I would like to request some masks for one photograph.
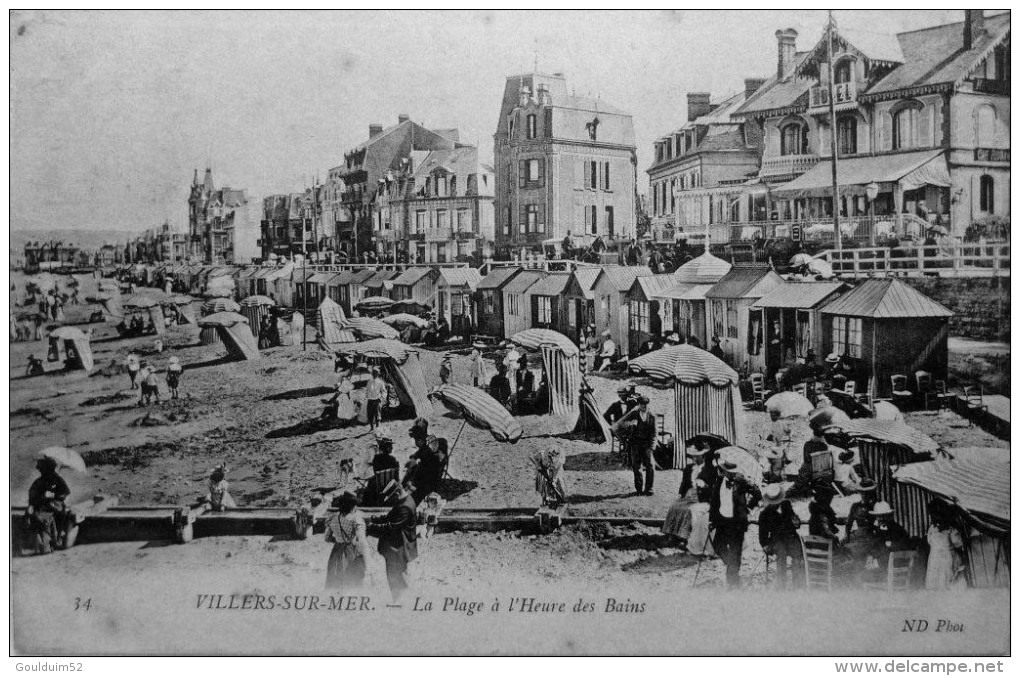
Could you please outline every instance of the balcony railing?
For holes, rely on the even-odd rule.
[[[803,154],[801,155],[792,155],[769,157],[763,159],[760,175],[765,176],[770,176],[792,174],[805,172],[815,165],[820,159],[819,155],[809,154]]]
[[[974,157],[975,161],[1010,162],[1010,149],[988,148],[974,148]]]
[[[425,241],[432,242],[449,241],[452,237],[452,229],[449,227],[443,227],[441,228],[430,228],[425,231]]]
[[[856,82],[852,82],[836,83],[833,88],[835,105],[854,102],[857,98]],[[820,85],[811,88],[810,93],[810,108],[828,106],[829,102],[829,90],[827,85]]]
[[[790,239],[808,242],[834,242],[832,217],[773,221],[748,221],[710,224],[708,228],[711,244],[751,243],[755,241],[773,239]],[[840,228],[844,241],[853,241],[861,243],[882,242],[893,235],[901,239],[923,239],[928,225],[922,219],[910,214],[893,215],[840,217]],[[703,244],[706,230],[705,225],[687,225],[682,230],[669,227],[652,227],[653,241],[668,242],[684,239],[691,243]],[[943,227],[948,228],[949,222],[948,216],[943,216]]]
[[[999,80],[983,78],[976,78],[972,80],[974,92],[993,94],[1010,95],[1010,82],[1007,80]]]

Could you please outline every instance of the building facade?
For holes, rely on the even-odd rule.
[[[194,262],[238,264],[249,263],[260,257],[259,240],[260,222],[243,189],[233,189],[226,186],[216,190],[213,182],[211,170],[207,167],[203,181],[199,183],[196,168],[188,199],[189,209],[189,255]]]
[[[262,259],[267,260],[274,256],[292,259],[297,254],[311,254],[320,250],[320,242],[316,235],[316,227],[318,213],[317,192],[311,188],[302,193],[297,193],[270,195],[264,198],[260,228],[261,236],[259,240]]]
[[[599,237],[605,241],[628,240],[634,236],[636,219],[636,149],[632,116],[601,100],[569,95],[564,75],[529,74],[508,76],[494,139],[496,244],[501,253],[541,249],[546,241],[558,245],[568,234],[582,241]]]
[[[760,126],[764,142],[759,176],[747,184],[739,198],[751,202],[756,194],[764,197],[769,237],[789,236],[792,224],[806,238],[832,239],[832,133],[836,136],[840,212],[843,237],[872,242],[887,235],[922,237],[933,225],[961,237],[972,223],[997,216],[1009,217],[1009,88],[1010,18],[1008,13],[986,18],[981,10],[966,10],[966,21],[898,34],[862,33],[835,28],[832,32],[832,62],[830,67],[828,31],[807,52],[796,52],[797,32],[791,29],[777,31],[777,72],[733,113],[734,118]],[[831,128],[829,103],[831,69],[836,131]],[[761,214],[755,209],[753,218],[743,217],[726,221],[738,226],[753,222]],[[758,231],[752,227],[732,230],[731,238]]]

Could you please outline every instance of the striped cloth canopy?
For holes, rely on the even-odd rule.
[[[418,328],[424,328],[428,326],[428,322],[422,318],[406,313],[399,313],[381,318],[381,322],[399,329],[412,325]]]
[[[438,400],[450,411],[465,418],[466,422],[477,428],[490,431],[495,439],[502,442],[516,443],[523,436],[523,428],[508,410],[487,393],[480,389],[461,384],[446,384],[430,393],[429,397]]]
[[[342,344],[355,342],[357,338],[352,331],[342,328],[342,324],[346,317],[341,306],[327,296],[320,304],[317,310],[317,341],[323,350],[335,350]]]
[[[380,338],[353,343],[348,343],[335,346],[335,350],[342,353],[365,357],[390,358],[400,364],[404,363],[412,350],[403,342],[396,340]]]
[[[204,302],[201,309],[203,315],[211,315],[215,313],[237,313],[240,309],[239,304],[228,298],[219,297],[217,298],[211,298]]]
[[[840,422],[838,426],[849,436],[866,438],[881,442],[903,446],[911,450],[916,454],[934,454],[940,446],[931,437],[899,420],[857,419]]]
[[[199,327],[229,327],[240,323],[247,324],[248,320],[242,315],[236,312],[228,311],[222,311],[205,316],[198,320]]]
[[[798,393],[789,391],[775,394],[765,401],[765,408],[770,414],[774,412],[778,413],[779,417],[783,418],[799,416],[806,416],[810,414],[814,407],[806,397]]]
[[[576,417],[579,411],[580,377],[579,354],[576,350],[572,354],[566,353],[557,346],[543,342],[541,346],[542,359],[549,387],[551,411],[554,415]]]
[[[341,324],[341,328],[349,330],[359,337],[359,339],[366,340],[376,338],[383,338],[393,340],[399,339],[399,334],[395,329],[380,321],[375,319],[364,317],[353,317],[345,319]]]
[[[980,529],[1000,535],[1007,533],[1010,528],[1010,464],[1007,458],[990,454],[984,457],[971,455],[964,459],[939,458],[933,461],[907,464],[893,471],[893,480],[899,484],[915,486],[956,506],[977,522]]]
[[[165,302],[179,306],[184,305],[189,305],[195,300],[192,296],[183,294],[177,294],[179,295],[174,295],[168,298]]]
[[[145,293],[136,293],[121,299],[119,304],[123,307],[147,309],[159,305],[159,300],[147,292]]]
[[[690,345],[677,345],[656,350],[630,361],[629,370],[638,373],[643,373],[656,380],[675,380],[688,385],[699,385],[707,382],[720,387],[737,384],[739,380],[737,373],[723,362],[707,351]]]
[[[763,478],[763,470],[758,458],[749,451],[739,446],[727,446],[716,451],[717,459],[718,457],[717,466],[725,462],[733,462],[737,467],[736,471],[753,484],[761,486]]]
[[[579,349],[568,337],[554,330],[533,328],[518,332],[511,337],[511,341],[526,349],[537,350],[547,345],[552,345],[559,349],[567,356],[575,356],[579,354]]]
[[[363,298],[354,307],[360,311],[381,311],[390,309],[397,302],[390,298],[379,296],[371,296]]]
[[[240,301],[240,306],[244,307],[253,306],[275,306],[276,304],[275,300],[265,295],[250,295]]]

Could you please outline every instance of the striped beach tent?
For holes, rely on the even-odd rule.
[[[194,298],[188,295],[181,294],[172,296],[167,301],[167,303],[175,305],[179,313],[184,317],[185,323],[190,323],[192,324],[196,322],[194,307]]]
[[[538,350],[541,354],[549,386],[551,411],[554,415],[575,417],[579,415],[580,377],[579,350],[567,336],[549,329],[526,329],[513,335],[511,341],[528,350]]]
[[[348,329],[343,328],[343,323],[346,318],[342,308],[337,303],[327,296],[320,303],[317,312],[317,339],[320,346],[323,350],[334,351],[343,344],[357,342],[357,337]]]
[[[260,356],[256,340],[248,326],[248,320],[241,314],[234,312],[219,312],[201,318],[198,322],[204,333],[207,329],[215,331],[226,348],[229,356],[236,360],[258,360]]]
[[[246,317],[250,328],[254,336],[258,338],[260,334],[262,319],[270,315],[270,308],[276,305],[275,301],[267,296],[263,295],[249,295],[240,302],[240,313]]]
[[[122,307],[130,311],[133,309],[144,310],[148,315],[157,335],[161,336],[166,333],[166,325],[161,304],[159,299],[155,297],[154,290],[146,290],[146,293],[137,293],[124,298],[121,302]],[[168,297],[161,290],[157,294],[161,294],[164,298]]]
[[[876,493],[879,499],[888,501],[895,509],[897,504],[906,505],[907,501],[916,502],[916,496],[910,497],[911,491],[895,490],[892,479],[892,468],[930,460],[938,450],[938,444],[925,434],[900,421],[869,419],[854,419],[836,425],[846,434],[857,441],[861,461],[865,475],[874,479],[877,486]],[[918,523],[914,523],[915,528],[923,527]],[[907,512],[916,514],[916,510],[912,509]]]
[[[686,441],[699,434],[708,433],[718,435],[733,445],[739,445],[743,434],[743,410],[737,373],[723,362],[705,350],[689,345],[679,345],[660,349],[633,360],[632,366],[658,380],[672,380],[674,387],[674,418],[675,434],[674,467],[683,467],[686,462]]]
[[[393,340],[399,339],[399,333],[395,329],[380,321],[375,319],[364,317],[353,317],[342,320],[341,327],[351,331],[360,339],[365,340],[376,338],[383,338]]]
[[[215,313],[225,312],[236,313],[240,311],[240,305],[231,299],[222,297],[207,299],[201,306],[201,312],[204,317]]]
[[[427,417],[432,415],[433,408],[428,396],[428,391],[418,351],[399,341],[384,339],[376,339],[355,343],[347,343],[336,346],[337,351],[367,360],[381,368],[383,378],[389,383],[393,385],[402,408],[407,410],[414,416]]]
[[[515,443],[523,436],[523,428],[507,409],[487,393],[477,388],[459,384],[446,384],[429,393],[429,397],[438,400],[451,412],[464,418],[465,422],[479,429],[488,430],[497,441]]]

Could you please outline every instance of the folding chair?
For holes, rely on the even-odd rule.
[[[802,549],[805,561],[805,575],[806,589],[823,589],[827,591],[832,591],[833,569],[833,551],[832,540],[809,535],[801,537]]]
[[[889,553],[886,580],[865,581],[861,584],[864,589],[889,592],[908,591],[916,557],[916,551],[898,551]]]

